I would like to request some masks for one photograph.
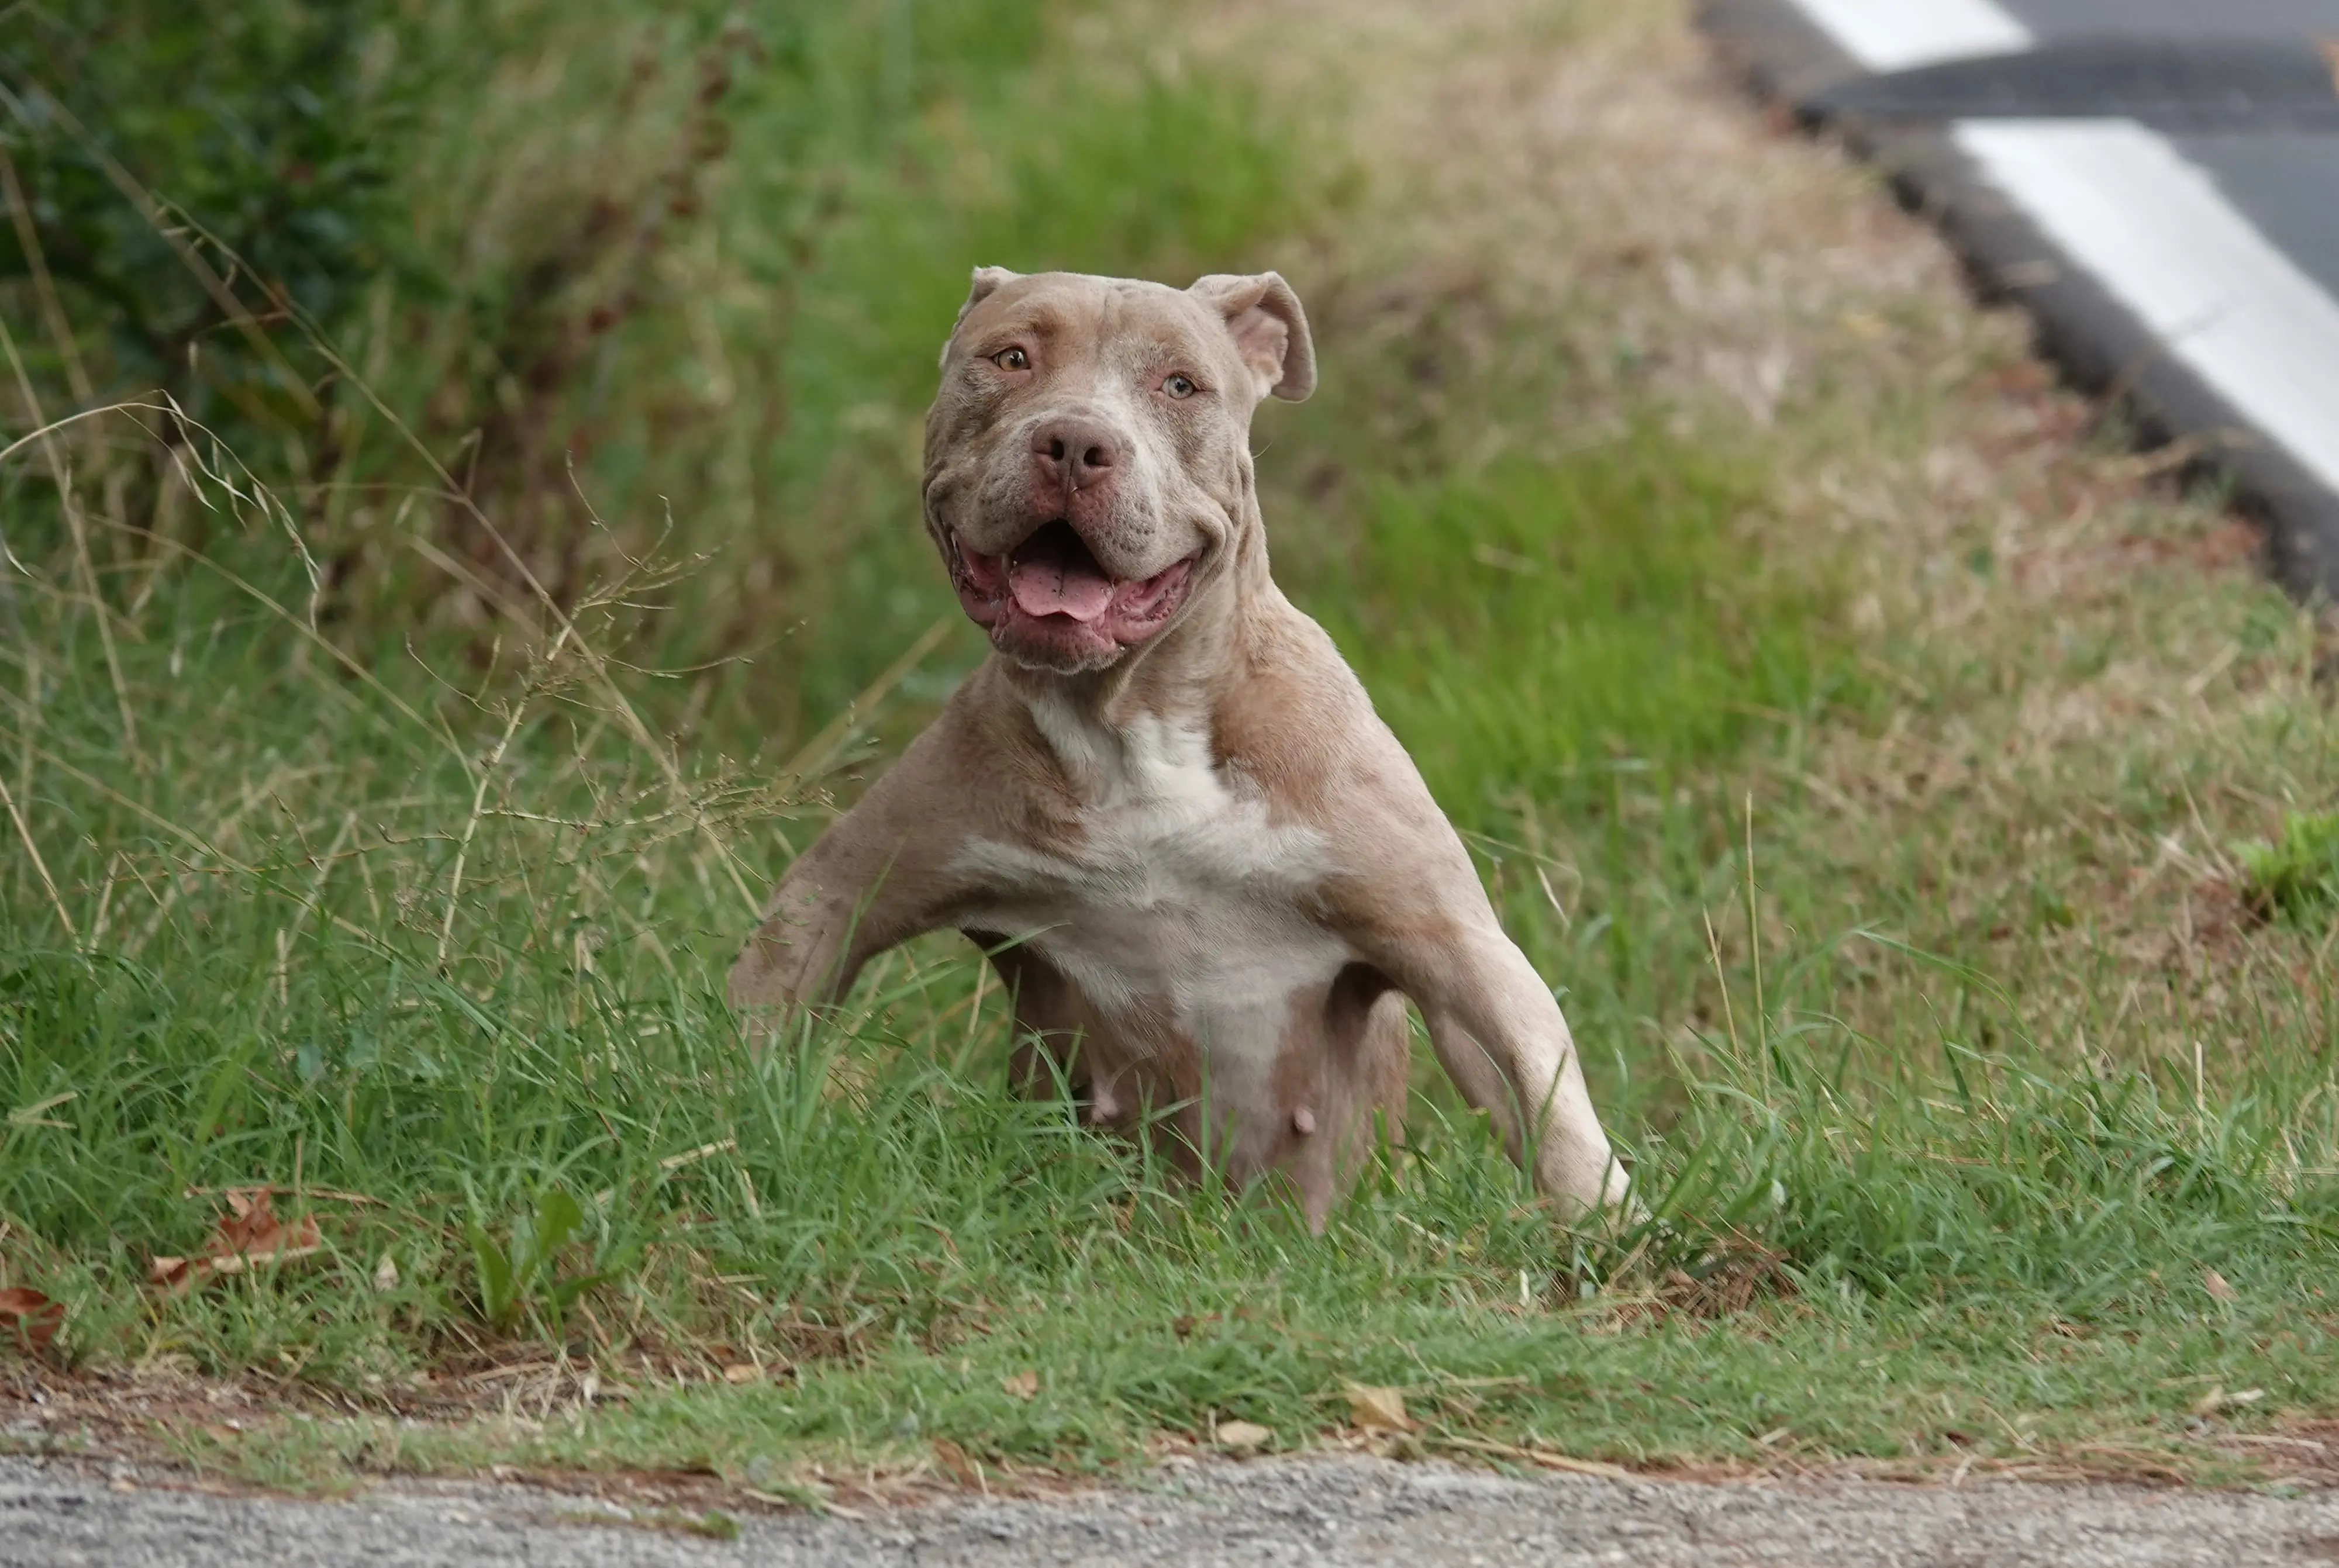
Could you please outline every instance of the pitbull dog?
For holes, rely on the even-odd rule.
[[[962,606],[996,650],[888,772],[788,870],[731,976],[740,1005],[820,1006],[840,999],[869,958],[916,934],[951,926],[982,946],[1012,997],[1025,1085],[1067,1082],[1092,1123],[1127,1130],[1168,1122],[1180,1164],[1213,1158],[1235,1182],[1286,1172],[1316,1229],[1359,1164],[1377,1109],[1395,1125],[1406,1096],[1407,999],[1422,1011],[1437,1057],[1470,1104],[1489,1113],[1540,1190],[1571,1213],[1619,1202],[1625,1191],[1553,992],[1503,931],[1459,839],[1330,640],[1272,581],[1248,436],[1261,399],[1305,399],[1317,376],[1302,305],[1278,273],[1206,276],[1183,291],[1149,281],[982,268],[943,352],[941,386],[925,422],[923,518]]]

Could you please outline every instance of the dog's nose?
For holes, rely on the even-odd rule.
[[[1043,481],[1052,487],[1083,490],[1110,478],[1125,452],[1120,439],[1110,426],[1091,419],[1068,417],[1047,421],[1034,432],[1031,447]]]

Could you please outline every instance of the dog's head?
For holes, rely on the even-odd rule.
[[[1104,668],[1166,630],[1225,572],[1243,528],[1256,525],[1248,440],[1251,413],[1264,396],[1304,399],[1316,383],[1312,346],[1299,301],[1278,273],[1207,276],[1184,291],[1156,283],[1064,273],[1026,274],[981,268],[942,359],[942,384],[926,422],[923,513],[965,610],[1016,663],[1066,674]]]

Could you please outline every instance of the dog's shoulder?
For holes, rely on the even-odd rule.
[[[1216,742],[1229,764],[1258,785],[1273,821],[1319,833],[1340,873],[1327,879],[1321,893],[1327,906],[1359,922],[1426,919],[1439,909],[1470,909],[1484,900],[1463,844],[1398,738],[1375,711],[1368,694],[1323,628],[1287,602],[1258,619],[1248,645],[1246,678],[1230,685],[1217,712]]]
[[[1311,818],[1329,813],[1357,788],[1393,768],[1410,774],[1411,763],[1375,711],[1368,695],[1329,636],[1318,624],[1278,595],[1245,627],[1241,649],[1213,707],[1211,745],[1220,762],[1254,780],[1278,811]]]

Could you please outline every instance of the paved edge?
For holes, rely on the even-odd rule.
[[[262,1563],[358,1568],[822,1568],[843,1562],[879,1568],[1269,1568],[1288,1563],[1449,1568],[1527,1561],[1565,1568],[1702,1568],[1717,1562],[1871,1564],[1882,1568],[1989,1563],[1995,1568],[2205,1568],[2327,1562],[2339,1540],[2339,1492],[2278,1498],[2245,1493],[1987,1482],[1962,1488],[1850,1481],[1722,1485],[1653,1478],[1506,1477],[1433,1462],[1402,1464],[1355,1456],[1192,1464],[1143,1478],[1147,1484],[1036,1499],[956,1497],[905,1509],[743,1514],[725,1520],[615,1504],[523,1485],[407,1480],[340,1502],[267,1499],[157,1487],[133,1469],[0,1458],[0,1568],[242,1568]]]
[[[1758,94],[1787,104],[1808,128],[1833,131],[1856,153],[1879,166],[1901,202],[1936,225],[1968,263],[1985,297],[2018,302],[2034,319],[2041,349],[2076,384],[2120,401],[2148,437],[2203,440],[2202,465],[2231,479],[2238,501],[2265,526],[2270,569],[2276,580],[2300,598],[2339,601],[2339,499],[2286,451],[2265,437],[2082,267],[2067,255],[1953,143],[1950,126],[1889,124],[1824,116],[1811,106],[1812,94],[1865,73],[1788,0],[1699,0],[1698,21]]]

